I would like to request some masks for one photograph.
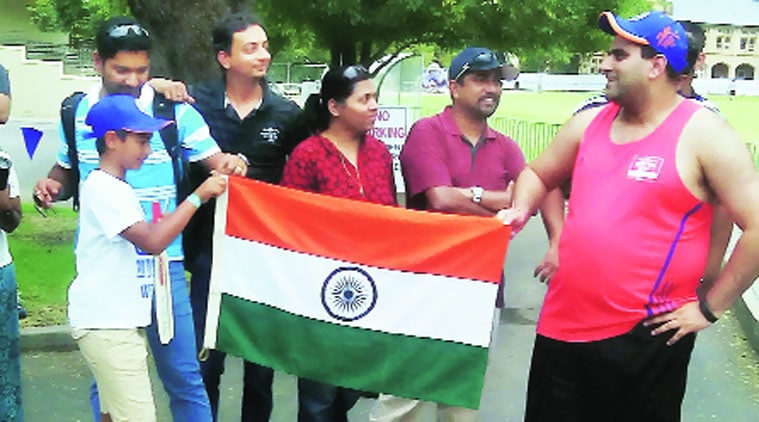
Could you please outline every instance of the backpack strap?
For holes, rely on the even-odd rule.
[[[63,100],[60,111],[61,122],[66,140],[67,144],[67,153],[71,167],[71,176],[72,207],[76,212],[79,208],[79,184],[80,178],[78,154],[77,153],[75,135],[75,115],[77,107],[79,103],[85,94],[78,91],[72,94]]]
[[[163,95],[156,92],[153,105],[154,115],[156,117],[174,121],[176,124],[169,125],[159,131],[167,153],[171,156],[177,195],[177,205],[189,195],[189,181],[187,177],[187,164],[181,146],[178,139],[178,126],[176,121],[175,102],[170,101]]]

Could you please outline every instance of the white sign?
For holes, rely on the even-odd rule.
[[[393,158],[393,170],[397,192],[401,193],[405,192],[405,188],[402,177],[399,156],[407,135],[408,127],[408,112],[407,107],[399,106],[380,106],[374,126],[371,133],[374,137],[384,142]]]

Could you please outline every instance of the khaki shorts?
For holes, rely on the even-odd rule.
[[[137,329],[108,329],[86,330],[75,329],[71,331],[96,381],[99,393],[101,412],[109,414],[112,421],[138,421],[151,422],[156,420],[156,415],[147,362],[147,348],[144,332]]]

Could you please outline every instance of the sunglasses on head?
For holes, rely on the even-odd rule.
[[[119,24],[121,25],[116,25],[108,29],[107,33],[110,38],[121,38],[129,36],[130,34],[134,36],[140,36],[149,37],[149,32],[145,28],[138,24]]]
[[[355,65],[347,67],[343,72],[342,76],[349,81],[352,81],[356,79],[363,78],[370,76],[369,72],[361,65]]]
[[[467,71],[492,70],[498,69],[500,72],[500,79],[510,81],[516,79],[519,74],[518,68],[510,64],[505,64],[502,57],[492,52],[482,52],[469,61],[464,64],[454,79],[458,81]]]

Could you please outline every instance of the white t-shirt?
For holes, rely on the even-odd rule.
[[[79,219],[79,239],[76,250],[76,261],[77,275],[68,290],[68,316],[70,326],[76,329],[124,329],[148,326],[150,322],[151,301],[153,289],[154,257],[141,251],[120,235],[127,228],[145,219],[143,211],[132,188],[124,181],[98,170],[92,172],[82,186]]]
[[[0,268],[12,263],[12,258],[9,251],[8,246],[6,232],[0,229]],[[8,182],[9,192],[8,194],[9,198],[14,198],[19,196],[19,183],[17,175],[13,166],[11,166],[9,170]],[[0,150],[0,155],[10,160],[10,156],[4,151]]]

